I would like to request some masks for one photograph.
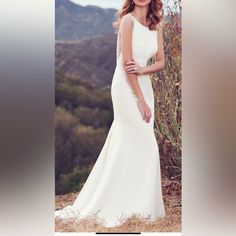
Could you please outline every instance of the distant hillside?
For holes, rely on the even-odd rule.
[[[84,40],[72,42],[60,42],[56,43],[56,47],[55,64],[57,70],[61,71],[66,74],[71,74],[79,77],[84,80],[88,81],[94,85],[99,87],[110,86],[115,68],[116,58],[116,34],[108,34],[103,36],[95,38]]]
[[[56,40],[75,40],[79,39],[92,37],[114,32],[114,27],[113,29],[112,22],[114,21],[117,10],[112,8],[108,9],[104,9],[99,7],[93,6],[87,6],[85,7],[74,3],[69,0],[56,0],[55,11],[55,34]]]

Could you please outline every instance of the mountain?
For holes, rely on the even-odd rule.
[[[115,19],[115,15],[118,10],[110,8],[109,9],[105,9],[95,6],[82,6],[78,4],[74,3],[69,0],[55,0],[55,35],[56,40],[75,40],[99,36],[105,34],[114,32],[114,27],[113,29],[112,23]]]
[[[57,42],[55,49],[56,53],[55,58],[55,65],[56,69],[68,75],[70,74],[81,78],[86,81],[88,81],[95,86],[100,87],[110,86],[115,68],[116,60],[116,35],[112,33],[94,38],[87,39],[76,41],[66,42]]]

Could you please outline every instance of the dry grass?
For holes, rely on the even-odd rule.
[[[92,218],[84,220],[68,220],[56,219],[55,224],[55,231],[58,232],[181,232],[181,186],[178,182],[163,181],[163,193],[166,212],[166,217],[151,222],[144,218],[140,218],[136,216],[131,217],[125,222],[121,225],[117,227],[111,227],[107,228],[102,226],[97,223],[95,218]],[[72,204],[78,195],[78,193],[71,193],[69,194],[56,196],[56,209],[60,209],[68,205]]]

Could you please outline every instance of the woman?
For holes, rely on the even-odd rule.
[[[165,211],[162,196],[159,151],[155,137],[153,128],[154,124],[154,99],[150,76],[149,74],[159,71],[164,68],[165,63],[164,60],[163,39],[161,23],[162,3],[160,0],[126,0],[117,20],[114,24],[118,29],[117,44],[117,63],[112,82],[111,91],[114,114],[114,119],[104,145],[94,166],[88,178],[74,204],[56,212],[56,216],[66,219],[71,218],[81,219],[92,216],[95,216],[103,221],[104,226],[110,227],[119,225],[132,215],[148,218],[152,220],[165,216]],[[156,63],[147,67],[147,61],[156,54]]]

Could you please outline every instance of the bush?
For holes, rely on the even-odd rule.
[[[77,139],[75,131],[75,128],[78,122],[77,118],[72,115],[71,113],[67,112],[64,108],[58,107],[56,108],[55,119],[55,173],[56,181],[57,181],[60,175],[66,173],[70,172],[74,167],[75,159],[77,155],[76,150]]]
[[[162,170],[163,175],[170,179],[180,180],[181,176],[181,158],[182,154],[181,149],[181,134],[182,128],[181,124],[182,118],[182,101],[181,92],[182,70],[182,51],[181,47],[182,43],[181,31],[182,33],[181,20],[181,13],[172,12],[171,8],[167,8],[168,10],[167,21],[163,30],[164,37],[165,59],[165,69],[157,74],[152,76],[153,88],[156,95],[155,108],[155,130],[160,149]],[[175,6],[180,8],[181,11],[180,1]],[[156,59],[152,58],[149,63],[151,63]]]
[[[113,119],[113,115],[112,111],[102,109],[97,107],[92,109],[88,107],[80,106],[74,110],[74,115],[78,117],[83,124],[88,126],[92,126],[96,128],[102,127],[107,128],[109,128],[111,124]]]
[[[88,167],[84,168],[81,169],[77,167],[75,168],[74,168],[73,172],[70,173],[66,175],[62,175],[60,178],[57,190],[56,189],[56,194],[65,194],[71,192],[76,192],[80,191],[90,172],[92,167],[86,168]]]

